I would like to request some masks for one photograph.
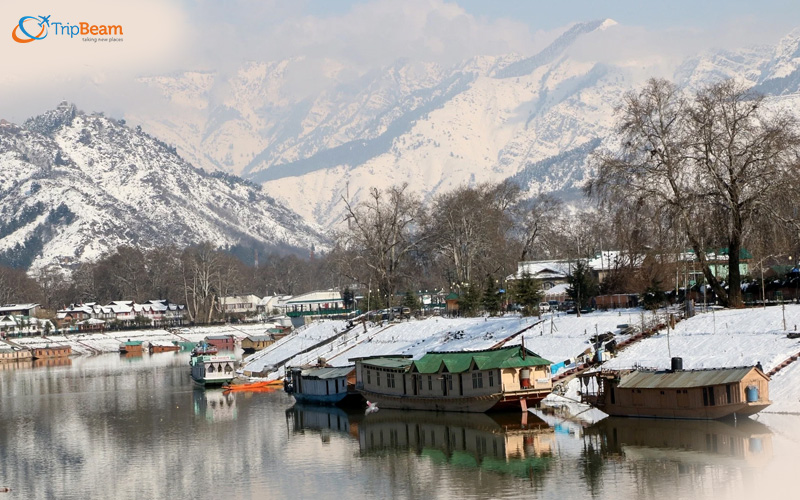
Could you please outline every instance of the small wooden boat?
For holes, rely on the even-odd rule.
[[[283,380],[271,380],[269,381],[261,381],[245,383],[223,385],[223,389],[227,391],[260,391],[267,390],[271,391],[283,386]]]
[[[172,352],[180,350],[180,346],[168,341],[151,341],[149,347],[149,351],[152,355],[154,353],[167,352]]]

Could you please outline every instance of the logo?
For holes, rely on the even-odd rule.
[[[13,40],[19,43],[29,43],[34,41],[43,39],[47,36],[50,23],[49,19],[51,16],[40,16],[36,17],[32,16],[25,16],[20,19],[18,24],[12,31],[12,36]],[[31,33],[27,30],[39,21],[38,24],[39,32],[35,35],[31,34],[37,30],[33,28]],[[28,28],[26,28],[26,22],[30,20],[34,22],[27,22]],[[22,34],[25,38],[21,37],[18,31]]]
[[[122,38],[113,38],[113,36],[123,36],[123,30],[122,25],[96,25],[85,22],[80,22],[76,24],[71,24],[67,22],[50,21],[51,15],[45,16],[23,16],[12,30],[12,39],[18,43],[28,43],[45,39],[50,33],[54,36],[68,36],[72,38],[79,35],[93,35],[82,40],[87,41],[109,41],[113,42],[122,41]]]

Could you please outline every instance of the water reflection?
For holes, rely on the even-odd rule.
[[[623,457],[627,460],[668,460],[688,464],[692,463],[715,464],[745,462],[750,466],[763,466],[772,456],[772,432],[762,423],[746,418],[735,421],[722,421],[664,420],[609,417],[585,430],[585,437],[606,457],[616,459]]]
[[[330,443],[331,432],[345,434],[357,439],[359,422],[363,420],[364,414],[362,410],[345,409],[333,406],[319,406],[296,404],[290,408],[286,410],[287,425],[292,432],[304,434],[308,431],[319,433],[323,443]]]
[[[220,388],[207,388],[197,387],[192,391],[194,412],[196,416],[204,417],[209,422],[223,422],[237,419],[236,398],[232,393],[226,392]]]

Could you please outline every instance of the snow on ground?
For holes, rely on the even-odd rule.
[[[670,367],[670,356],[683,358],[683,369],[714,368],[745,366],[752,366],[760,361],[766,373],[791,356],[800,352],[800,340],[787,338],[784,322],[788,331],[793,331],[800,322],[800,305],[791,305],[776,307],[715,311],[701,314],[677,324],[675,330],[663,330],[657,334],[632,345],[619,353],[618,357],[604,363],[603,367],[608,369],[631,368],[637,365],[661,369]],[[768,412],[800,412],[800,388],[797,383],[800,378],[800,361],[788,366],[776,374],[770,384],[770,399],[776,403],[764,411]]]
[[[316,363],[320,357],[333,366],[348,366],[352,358],[372,356],[407,355],[417,359],[429,351],[450,351],[487,349],[521,331],[525,332],[509,341],[507,345],[520,344],[524,336],[526,347],[547,359],[556,362],[579,355],[590,346],[588,339],[597,333],[616,331],[618,326],[638,317],[639,311],[626,310],[621,312],[597,312],[581,317],[557,313],[545,315],[541,318],[513,316],[490,318],[434,318],[382,324],[367,323],[367,330],[360,324],[331,342],[302,354],[291,356],[292,352],[297,353],[341,333],[345,327],[344,323],[323,321],[309,325],[305,331],[299,332],[248,358],[242,368],[244,372],[258,373],[289,358],[287,365],[296,366]],[[283,369],[279,368],[271,377],[283,376]]]

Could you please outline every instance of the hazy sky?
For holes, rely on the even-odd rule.
[[[608,0],[600,1],[377,0],[355,1],[315,0],[296,1],[194,0],[43,0],[3,0],[0,4],[0,17],[6,27],[0,43],[6,70],[0,73],[0,117],[19,123],[31,115],[54,107],[61,99],[76,102],[81,109],[122,116],[127,108],[151,99],[136,77],[199,69],[224,73],[236,70],[244,61],[297,58],[297,80],[306,84],[308,93],[343,81],[401,58],[451,64],[476,55],[494,55],[514,52],[528,56],[536,52],[572,23],[611,17],[622,25],[613,35],[594,43],[591,57],[634,58],[656,53],[675,60],[712,47],[734,48],[759,43],[774,43],[800,23],[800,2],[787,0],[661,1]],[[87,41],[58,32],[52,23],[46,38],[21,45],[10,36],[22,16],[46,16],[62,25],[121,25],[124,31],[123,42]],[[37,27],[31,19],[24,26]],[[335,77],[330,75],[331,67],[337,68]]]

